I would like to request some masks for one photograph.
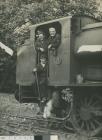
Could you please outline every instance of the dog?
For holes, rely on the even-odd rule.
[[[52,115],[52,113],[51,113],[53,109],[52,99],[50,99],[46,104],[46,105],[44,109],[43,118],[50,118]]]
[[[69,109],[70,111],[70,105],[72,101],[73,97],[72,99],[72,94],[70,89],[64,89],[61,91],[57,91],[57,90],[52,93],[52,97],[51,98],[46,104],[44,108],[43,117],[44,118],[57,117],[61,117],[61,118],[66,116],[66,112],[67,114]]]
[[[52,94],[52,98],[47,102],[44,109],[43,118],[49,118],[53,116],[53,117],[57,116],[55,117],[59,116],[60,112],[61,103],[60,105],[61,101],[60,103],[60,95],[58,91],[54,91]]]

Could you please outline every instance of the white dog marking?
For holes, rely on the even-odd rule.
[[[43,118],[47,118],[51,117],[51,112],[53,107],[52,106],[52,99],[48,101],[44,109]]]

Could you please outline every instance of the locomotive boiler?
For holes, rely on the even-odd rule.
[[[37,55],[36,51],[34,47],[34,43],[36,39],[36,32],[41,29],[49,37],[48,28],[52,27],[56,28],[56,32],[60,34],[61,38],[61,43],[57,51],[57,56],[54,56],[50,50],[48,53],[48,75],[47,73],[48,88],[56,87],[62,91],[70,90],[70,92],[72,99],[69,103],[70,109],[67,110],[67,116],[66,118],[70,118],[73,128],[77,131],[90,136],[93,136],[99,133],[102,129],[102,60],[101,62],[102,56],[102,22],[92,17],[86,16],[71,16],[67,17],[61,18],[38,24],[30,26],[30,39],[25,41],[25,43],[22,47],[18,49],[17,58],[17,64],[16,81],[19,87],[20,98],[30,98],[37,100],[37,95],[32,97],[25,96],[23,97],[23,94],[28,92],[31,93],[36,93],[34,86],[35,80],[32,71],[35,66],[37,62]],[[64,93],[69,95],[69,91]],[[66,120],[66,127],[68,124],[67,119]]]

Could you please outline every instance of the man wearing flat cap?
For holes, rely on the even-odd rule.
[[[47,96],[47,64],[46,57],[42,55],[41,54],[40,61],[40,62],[33,70],[34,75],[37,71],[39,85],[40,91],[41,96],[40,94],[41,97],[41,103],[46,102],[48,94]],[[42,109],[41,112],[43,111]]]
[[[54,27],[50,27],[52,28],[49,28],[49,33],[50,35],[48,39],[48,45],[49,43],[48,48],[48,49],[53,51],[53,55],[56,56],[57,54],[57,50],[61,42],[61,37],[57,32],[56,34],[56,29]]]

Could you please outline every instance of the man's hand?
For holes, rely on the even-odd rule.
[[[44,52],[44,49],[42,48],[40,48],[40,51]]]
[[[35,68],[34,67],[33,72],[36,72],[37,70],[37,68]]]
[[[51,43],[48,47],[49,50],[52,46]]]

